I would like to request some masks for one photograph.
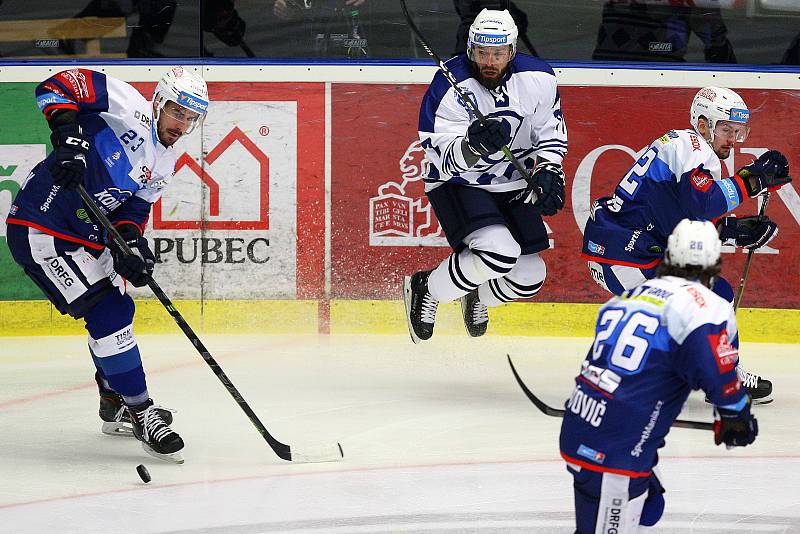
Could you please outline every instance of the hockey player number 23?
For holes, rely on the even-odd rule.
[[[619,183],[619,187],[626,193],[629,198],[634,198],[642,178],[643,178],[657,154],[657,150],[652,146],[636,163]]]
[[[592,350],[593,361],[600,358],[605,347],[612,347],[610,356],[608,360],[610,366],[627,374],[634,374],[638,373],[651,347],[651,343],[659,325],[659,318],[638,311],[625,318],[625,310],[618,308],[609,308],[604,311],[597,322],[597,331]]]
[[[126,145],[128,145],[137,138],[137,133],[133,130],[129,130],[120,136],[120,138]],[[138,143],[132,146],[131,147],[131,151],[135,152],[143,143],[144,139],[141,137],[138,138]]]

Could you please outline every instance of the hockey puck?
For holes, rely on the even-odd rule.
[[[136,470],[139,476],[144,483],[148,483],[152,480],[148,470],[143,464],[139,464],[136,468]]]

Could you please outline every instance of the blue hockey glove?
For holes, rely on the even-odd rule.
[[[751,198],[756,196],[765,194],[768,191],[775,191],[793,180],[789,175],[789,165],[785,156],[777,150],[770,150],[762,155],[752,163],[741,168],[737,173],[743,180],[747,193]]]
[[[758,434],[758,426],[757,421],[750,411],[751,401],[748,396],[747,403],[741,411],[736,411],[715,406],[714,411],[715,421],[713,427],[715,444],[719,445],[723,443],[729,448],[740,446],[746,446],[754,442]]]
[[[465,138],[468,147],[476,156],[488,156],[500,151],[503,146],[507,146],[511,139],[510,134],[504,126],[501,120],[494,119],[486,119],[486,126],[478,120],[473,121],[469,127]]]
[[[136,225],[129,223],[118,225],[117,230],[134,254],[127,254],[111,239],[108,245],[113,259],[114,268],[117,273],[136,287],[143,287],[149,283],[155,264],[155,257],[149,247],[148,240],[144,238]]]
[[[76,123],[68,123],[57,127],[53,131],[50,138],[54,149],[54,159],[49,169],[55,185],[61,186],[70,189],[75,189],[78,185],[82,184],[87,165],[86,158],[90,148],[90,141],[83,133],[81,127]]]
[[[526,188],[521,192],[512,198],[511,202],[520,201],[524,203],[531,203],[535,206],[540,207],[543,215],[548,216],[554,215],[564,207],[565,191],[565,175],[561,165],[546,161],[536,166]]]
[[[752,216],[739,218],[734,216],[723,217],[717,224],[722,243],[728,245],[732,244],[747,249],[756,249],[764,246],[777,236],[778,232],[778,226],[766,216],[760,218],[757,216]]]

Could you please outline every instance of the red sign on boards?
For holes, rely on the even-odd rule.
[[[433,267],[450,253],[435,217],[425,197],[421,180],[427,164],[417,138],[418,107],[426,87],[421,85],[332,84],[332,136],[331,277],[333,298],[400,299],[402,276]],[[689,106],[697,89],[687,88],[599,87],[561,87],[562,105],[569,132],[569,153],[564,163],[568,184],[566,207],[557,216],[547,218],[552,248],[542,254],[548,266],[548,280],[535,300],[543,302],[603,302],[609,295],[593,282],[585,262],[580,259],[582,232],[593,199],[609,193],[637,158],[636,153],[670,129],[689,128]],[[800,287],[800,248],[800,198],[797,184],[791,184],[772,197],[767,214],[780,225],[779,237],[754,256],[743,303],[747,307],[800,308],[800,295],[785,288]],[[800,120],[800,97],[788,92],[773,90],[740,90],[751,111],[751,136],[723,163],[729,174],[770,148],[786,153],[792,167],[800,165],[800,137],[786,135],[784,126]],[[736,288],[746,255],[738,251],[723,254],[723,274]],[[756,214],[758,207],[752,199],[737,210],[738,215]]]

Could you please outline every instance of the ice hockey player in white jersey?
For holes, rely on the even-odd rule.
[[[738,358],[738,334],[733,305],[709,289],[720,270],[720,239],[712,222],[683,220],[677,224],[668,239],[664,260],[660,263],[656,277],[611,299],[599,310],[595,339],[583,363],[570,398],[566,402],[560,438],[560,451],[573,477],[577,534],[609,533],[628,534],[639,532],[639,526],[653,526],[661,517],[665,507],[664,490],[655,469],[659,450],[691,391],[701,389],[714,407],[714,442],[730,448],[752,444],[758,433],[758,423],[750,411],[751,399],[734,369]]]
[[[487,121],[485,125],[478,120],[441,71],[436,74],[423,99],[419,119],[419,135],[430,165],[424,179],[426,195],[454,252],[431,271],[420,271],[405,279],[404,294],[409,331],[415,344],[432,336],[438,304],[460,299],[466,329],[472,337],[483,336],[488,326],[488,307],[535,296],[544,283],[547,268],[539,253],[550,246],[542,215],[551,216],[564,207],[565,179],[561,164],[567,149],[567,133],[554,71],[542,60],[517,52],[518,29],[508,11],[482,9],[469,29],[467,52],[445,62],[462,91],[471,97]],[[506,145],[532,176],[523,176],[500,150]]]
[[[725,176],[721,160],[729,157],[736,143],[743,143],[749,134],[749,110],[741,97],[729,88],[707,87],[700,90],[693,99],[690,111],[691,129],[670,131],[646,147],[640,158],[622,178],[610,197],[602,197],[594,202],[584,231],[582,257],[587,261],[593,279],[603,288],[617,295],[653,277],[657,266],[663,257],[668,236],[682,218],[715,221],[724,243],[755,250],[769,243],[778,233],[777,225],[770,218],[722,216],[735,209],[746,199],[761,196],[790,182],[788,163],[784,155],[774,149],[766,152],[731,176]],[[770,381],[740,369],[753,398],[767,401],[772,389]],[[728,300],[733,300],[732,284],[717,276],[713,290]]]
[[[105,433],[134,435],[149,453],[164,460],[181,461],[182,438],[168,426],[173,422],[170,411],[154,406],[147,389],[142,361],[133,331],[134,302],[126,292],[126,281],[137,287],[148,285],[156,260],[143,233],[153,203],[157,201],[174,173],[177,156],[174,143],[202,123],[208,109],[208,93],[205,81],[190,70],[175,66],[160,79],[150,103],[131,85],[93,70],[76,69],[59,72],[38,85],[35,98],[50,127],[53,150],[47,158],[34,167],[13,202],[7,221],[7,241],[14,259],[60,312],[84,320],[100,395],[100,415]],[[117,229],[135,254],[126,255],[110,238],[98,222],[93,220],[76,189],[81,184]]]

